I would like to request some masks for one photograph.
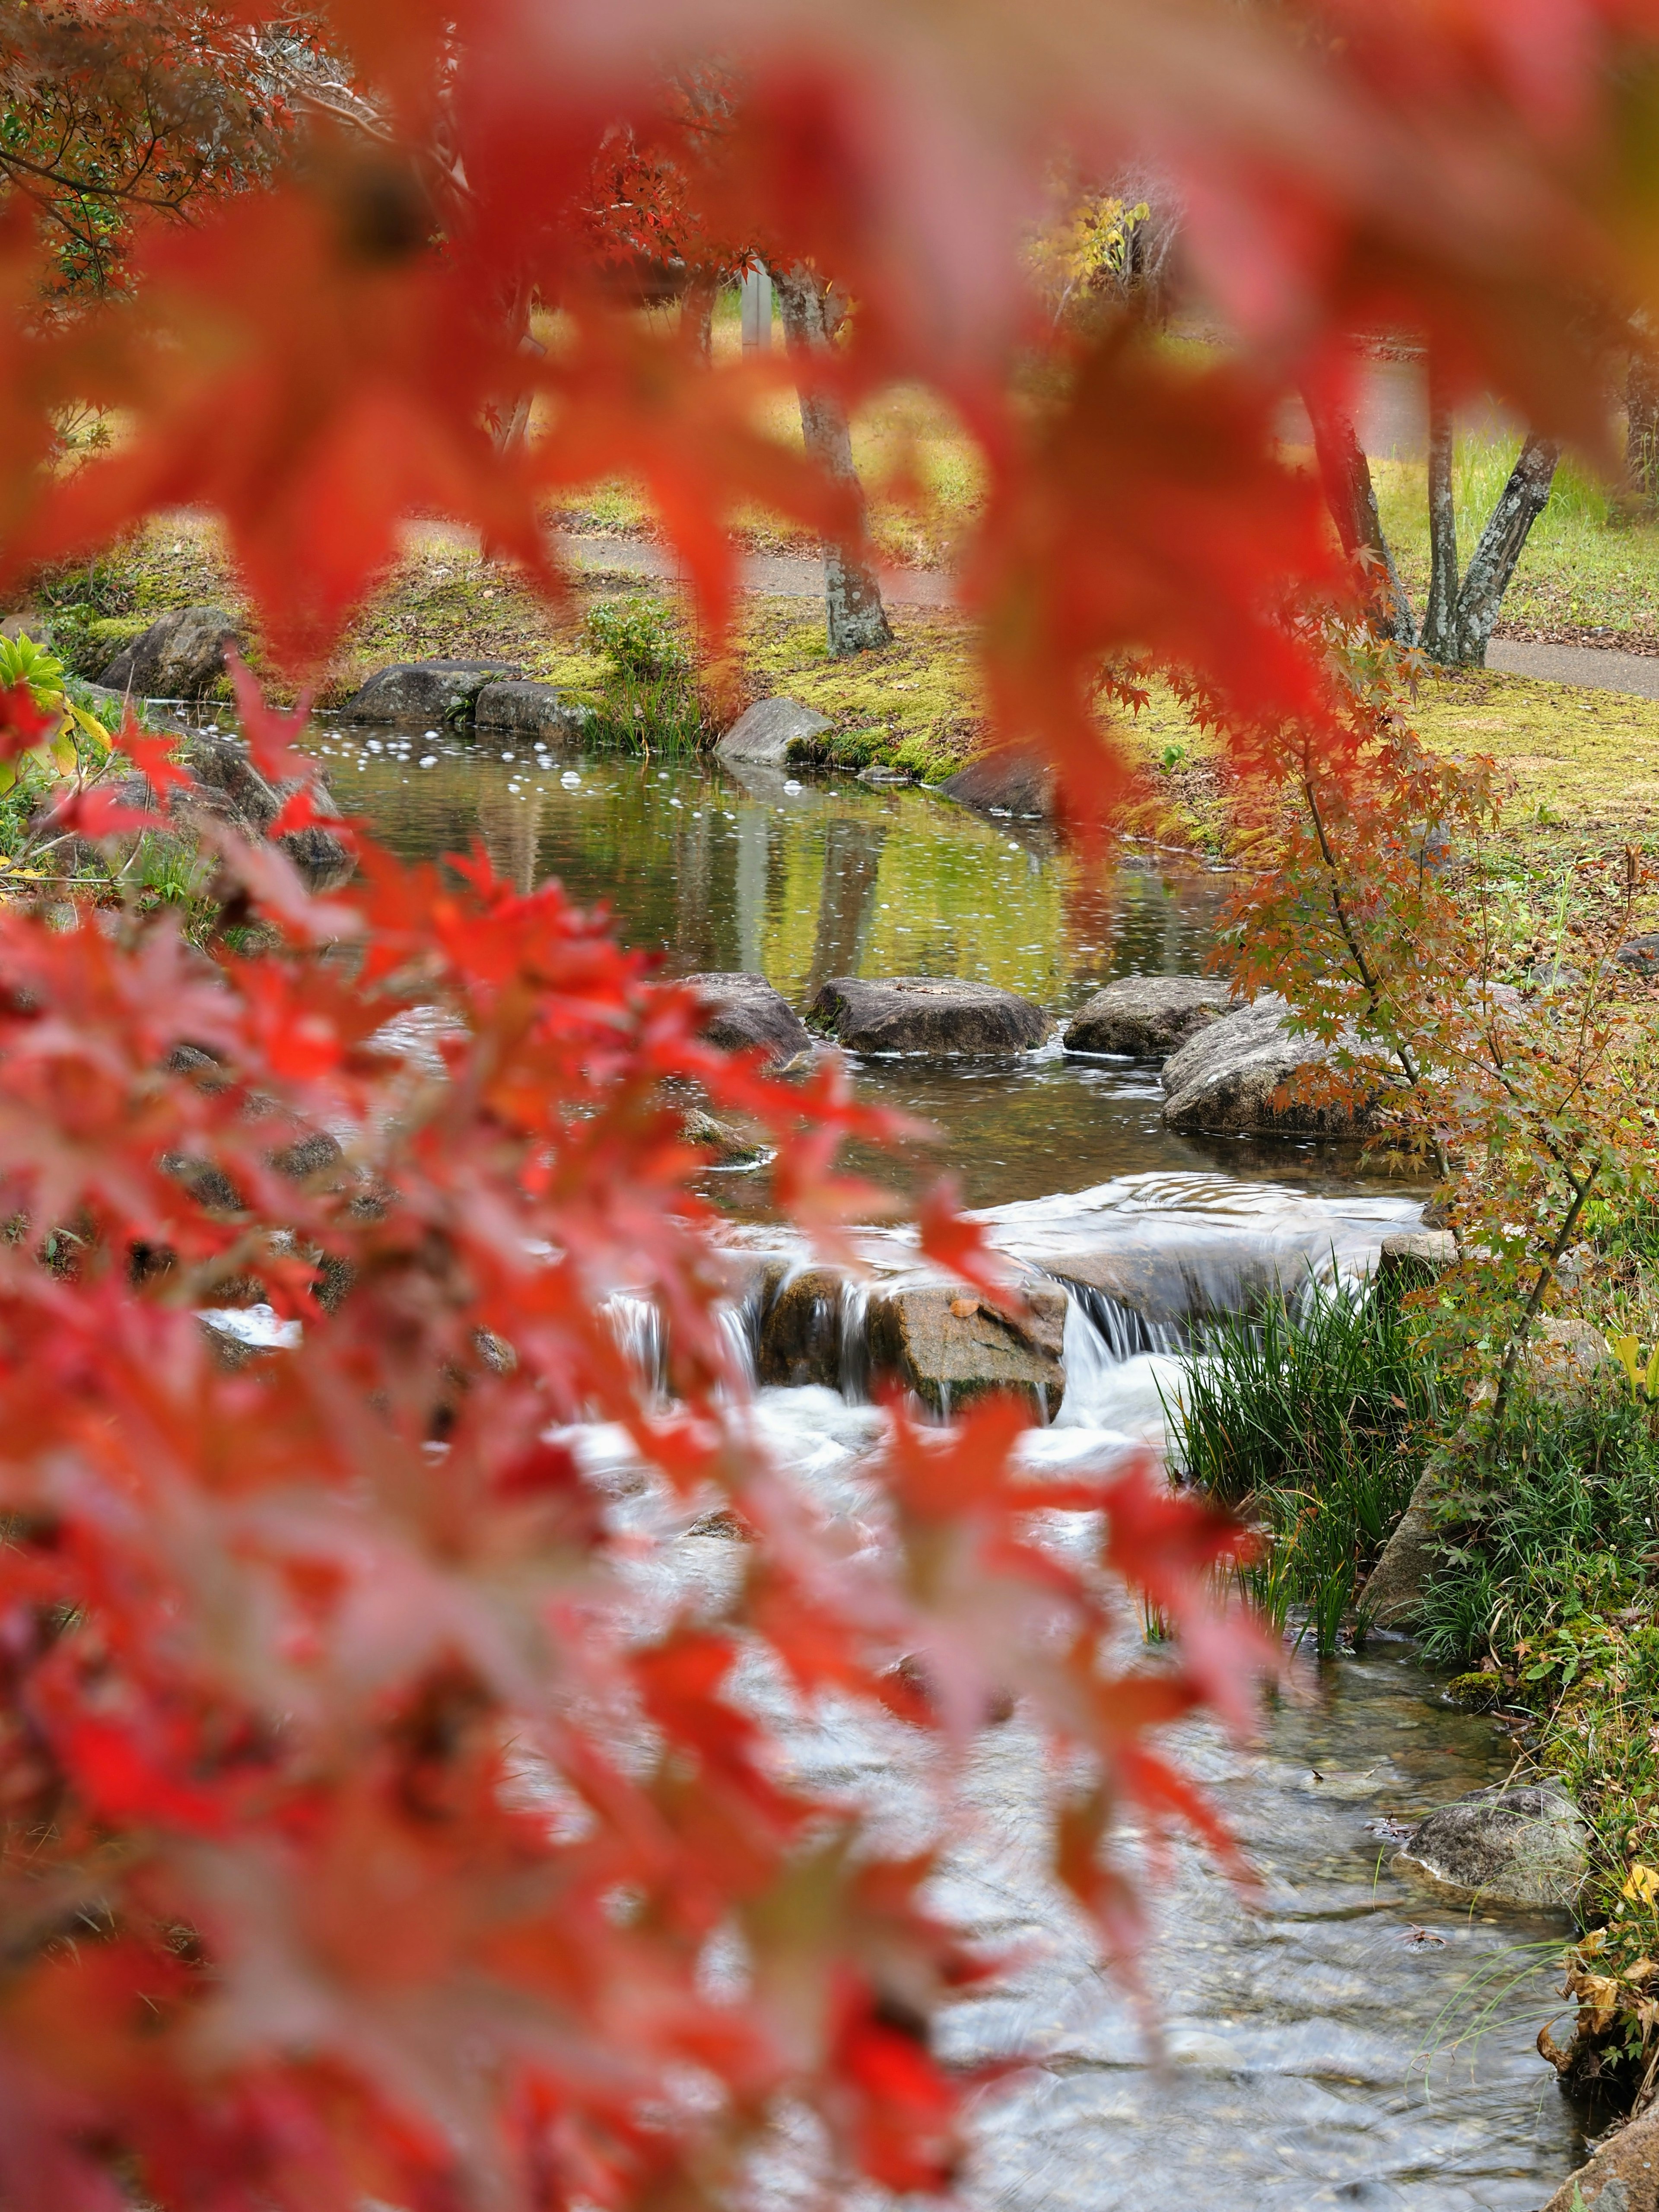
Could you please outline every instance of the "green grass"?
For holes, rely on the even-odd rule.
[[[1349,1289],[1320,1293],[1298,1312],[1273,1302],[1255,1319],[1231,1321],[1210,1333],[1183,1385],[1183,1403],[1172,1410],[1188,1479],[1247,1515],[1263,1534],[1263,1553],[1243,1575],[1247,1593],[1280,1628],[1294,1609],[1322,1656],[1334,1651],[1343,1624],[1354,1618],[1357,1588],[1410,1498],[1439,1413],[1437,1376],[1392,1286],[1380,1284],[1373,1293]]]
[[[1568,458],[1559,469],[1549,503],[1534,527],[1502,610],[1502,626],[1513,632],[1581,638],[1585,641],[1659,643],[1659,524],[1628,516],[1621,501],[1581,465]],[[1374,465],[1380,512],[1403,578],[1420,613],[1429,575],[1425,466],[1423,463],[1382,462]],[[1512,466],[1519,440],[1468,437],[1458,440],[1454,462],[1460,556],[1466,563]]]

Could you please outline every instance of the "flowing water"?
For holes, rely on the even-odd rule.
[[[969,1826],[953,1832],[939,1900],[978,1936],[1019,1952],[1011,1976],[949,2015],[948,2049],[965,2063],[1034,2050],[1036,2067],[982,2096],[969,2197],[981,2207],[1121,2212],[1213,2203],[1249,2212],[1340,2205],[1501,2212],[1540,2205],[1582,2154],[1575,2117],[1533,2051],[1565,1923],[1457,1911],[1392,1874],[1390,1826],[1505,1773],[1510,1753],[1489,1722],[1455,1712],[1407,1645],[1386,1640],[1323,1667],[1298,1662],[1251,1745],[1196,1724],[1182,1731],[1183,1756],[1212,1790],[1261,1876],[1259,1897],[1243,1899],[1194,1851],[1178,1850],[1144,1966],[1163,2055],[1041,1869],[1048,1778],[1018,1720],[986,1734],[971,1774]],[[799,1007],[830,975],[918,973],[986,979],[1064,1012],[1115,974],[1197,969],[1223,895],[1216,876],[1141,859],[1091,889],[1035,823],[982,821],[922,792],[869,790],[851,779],[573,753],[363,729],[317,734],[337,794],[407,859],[430,859],[482,839],[498,869],[525,888],[556,874],[581,902],[610,905],[624,940],[660,955],[668,971],[759,969]],[[1162,1128],[1155,1072],[1048,1050],[1002,1066],[863,1068],[865,1086],[937,1124],[943,1145],[900,1159],[900,1176],[949,1164],[1006,1250],[1068,1285],[1066,1397],[1053,1424],[1025,1441],[1035,1465],[1094,1462],[1164,1431],[1164,1407],[1201,1317],[1243,1306],[1263,1288],[1362,1270],[1386,1228],[1416,1216],[1410,1190],[1358,1179],[1353,1160],[1320,1145],[1182,1139]],[[862,1307],[854,1295],[839,1310],[842,1390],[760,1391],[754,1414],[777,1452],[835,1510],[850,1510],[884,1417],[861,1397]],[[860,1790],[883,1821],[925,1840],[931,1799],[904,1732],[832,1715],[789,1726],[793,1759],[813,1781]],[[618,1480],[616,1507],[663,1538],[641,1554],[641,1606],[669,1605],[690,1580],[736,1571],[735,1545],[685,1530],[647,1487]],[[648,1306],[618,1298],[617,1324],[646,1372],[660,1367],[660,1332]],[[763,2195],[806,2204],[808,2159],[781,2154]],[[625,1439],[587,1431],[580,1446],[601,1480],[625,1468]],[[735,1200],[722,1179],[739,1243],[775,1241],[762,1204]],[[878,1264],[910,1264],[890,1239]]]

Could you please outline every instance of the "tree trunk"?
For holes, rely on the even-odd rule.
[[[1626,472],[1629,493],[1649,516],[1659,514],[1659,361],[1644,349],[1632,353],[1626,377],[1626,395],[1627,422]]]
[[[1453,469],[1455,426],[1450,409],[1435,395],[1431,378],[1428,448],[1428,501],[1431,550],[1431,580],[1420,640],[1429,658],[1445,665],[1460,659],[1456,640],[1459,574]]]
[[[804,441],[808,456],[854,493],[860,521],[859,542],[852,547],[833,543],[825,547],[828,642],[831,657],[845,657],[890,643],[892,636],[875,573],[866,557],[868,544],[863,531],[864,500],[853,459],[848,420],[836,396],[818,387],[811,363],[813,355],[827,352],[842,315],[830,289],[804,266],[772,271],[788,350],[799,365],[797,376]]]
[[[712,366],[713,324],[719,290],[718,281],[709,274],[700,271],[693,275],[683,296],[681,308],[682,327],[690,333],[693,350],[703,367]]]
[[[1502,602],[1533,525],[1547,503],[1561,451],[1559,445],[1534,434],[1527,439],[1508,481],[1485,528],[1457,599],[1455,635],[1455,659],[1462,664],[1484,666],[1489,641]]]
[[[1415,623],[1410,603],[1383,532],[1369,464],[1352,419],[1337,408],[1319,400],[1304,386],[1302,395],[1311,422],[1322,489],[1346,554],[1362,566],[1372,625],[1378,633],[1407,647],[1415,642]]]

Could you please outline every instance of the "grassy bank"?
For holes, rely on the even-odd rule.
[[[1517,1778],[1551,1777],[1570,1790],[1593,1830],[1592,1871],[1579,1908],[1583,1937],[1569,1968],[1583,2010],[1571,2070],[1628,2100],[1659,2061],[1659,1413],[1610,1361],[1603,1379],[1577,1395],[1523,1393],[1507,1423],[1496,1464],[1483,1465],[1474,1443],[1470,1384],[1442,1371],[1436,1355],[1433,1291],[1401,1295],[1385,1284],[1371,1301],[1332,1300],[1297,1322],[1270,1312],[1260,1330],[1228,1329],[1211,1342],[1187,1389],[1183,1424],[1188,1471],[1261,1528],[1267,1547],[1246,1581],[1250,1596],[1323,1654],[1367,1633],[1363,1581],[1431,1454],[1443,1473],[1446,1504],[1420,1626],[1426,1654],[1447,1668],[1453,1701],[1492,1711],[1514,1735]],[[1606,1332],[1636,1334],[1645,1349],[1659,1334],[1659,1222],[1602,1217],[1577,1255],[1570,1309]]]

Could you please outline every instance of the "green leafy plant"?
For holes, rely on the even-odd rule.
[[[111,738],[102,722],[69,696],[64,665],[44,647],[24,635],[15,638],[0,637],[0,690],[26,685],[36,708],[44,714],[58,715],[58,725],[30,751],[62,777],[75,775],[82,765],[82,744],[100,764],[110,754]],[[0,793],[10,789],[18,778],[18,757],[0,761]]]
[[[618,676],[649,680],[685,674],[690,668],[690,659],[666,609],[651,599],[635,598],[598,602],[587,613],[583,628],[590,642],[610,659]]]

